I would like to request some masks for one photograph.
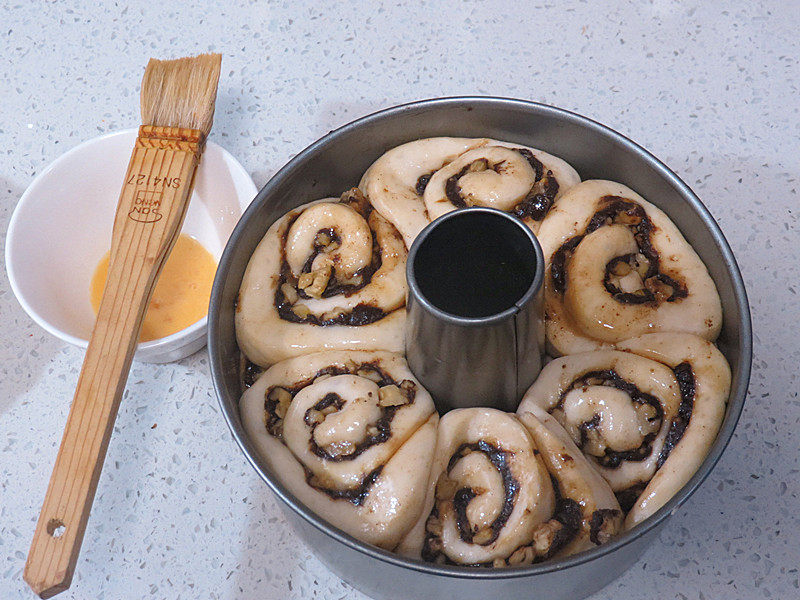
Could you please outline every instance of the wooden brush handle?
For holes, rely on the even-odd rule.
[[[160,271],[180,231],[193,185],[194,176],[205,139],[199,130],[142,126],[129,164],[114,223],[108,277],[94,329],[87,349],[72,405],[26,563],[24,577],[32,589],[44,599],[67,589],[70,585],[109,441],[148,303]]]

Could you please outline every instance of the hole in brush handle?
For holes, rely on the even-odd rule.
[[[51,518],[48,522],[46,526],[47,534],[56,539],[61,538],[64,534],[66,530],[66,526],[62,520],[58,518]]]

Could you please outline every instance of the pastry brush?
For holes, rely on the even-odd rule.
[[[147,306],[160,272],[180,232],[193,187],[195,175],[212,123],[221,63],[220,54],[207,54],[196,57],[165,61],[150,59],[141,84],[141,109],[142,121],[122,187],[114,222],[108,277],[55,463],[24,570],[24,580],[44,599],[70,587],[106,452]]]

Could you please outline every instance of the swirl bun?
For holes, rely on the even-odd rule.
[[[545,411],[536,405],[532,405],[518,416],[530,433],[550,474],[556,481],[562,496],[576,502],[580,512],[580,523],[575,536],[558,551],[556,557],[567,556],[607,542],[622,530],[623,514],[615,495],[608,484],[583,455],[561,425]]]
[[[242,396],[240,408],[244,427],[262,457],[293,494],[310,508],[344,531],[364,541],[392,550],[418,518],[422,508],[435,444],[438,419],[431,397],[415,379],[400,355],[386,352],[333,351],[317,353],[284,361],[268,369]]]
[[[532,406],[537,405],[550,414],[563,426],[573,441],[617,493],[638,489],[651,479],[657,468],[658,459],[665,444],[672,420],[677,415],[681,399],[678,383],[671,369],[657,362],[626,352],[604,350],[561,357],[547,364],[537,380],[526,393],[518,409],[518,413],[532,412]]]
[[[427,502],[420,520],[398,549],[407,555],[420,555],[424,560],[460,565],[501,567],[527,564],[578,551],[608,540],[620,527],[621,511],[608,485],[588,465],[574,446],[569,447],[531,413],[526,413],[521,420],[510,414],[487,407],[452,410],[441,419]]]
[[[677,415],[673,418],[665,444],[658,459],[658,470],[638,498],[626,518],[626,527],[631,527],[653,514],[687,483],[706,457],[722,423],[730,389],[731,378],[730,367],[721,352],[711,343],[696,336],[679,333],[645,334],[618,344],[617,348],[657,361],[673,370],[681,390],[681,404]]]
[[[396,229],[369,204],[358,189],[354,188],[339,199],[324,199],[304,205],[280,218],[271,226],[251,258],[242,281],[236,315],[236,329],[239,345],[250,360],[262,366],[311,352],[332,349],[346,349],[402,351],[406,283],[404,271],[407,251]]]
[[[483,138],[441,138],[424,139],[404,144],[386,152],[370,167],[361,180],[360,187],[377,209],[399,229],[409,247],[418,233],[433,219],[458,208],[468,206],[487,206],[514,213],[536,231],[556,198],[580,181],[577,172],[562,159],[538,150],[515,144]]]
[[[581,180],[575,170],[562,159],[538,150],[518,145],[488,140],[486,144],[465,153],[431,175],[430,179],[424,191],[424,201],[431,221],[462,206],[484,206],[515,214],[536,232],[555,200]]]
[[[665,331],[684,331],[713,341],[719,335],[722,319],[721,304],[716,288],[703,263],[677,228],[664,213],[627,187],[610,181],[591,180],[583,182],[571,189],[557,201],[538,233],[546,260],[545,305],[547,338],[550,349],[556,356],[613,346],[617,342],[646,333]]]

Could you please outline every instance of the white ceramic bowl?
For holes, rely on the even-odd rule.
[[[65,153],[38,175],[21,197],[10,220],[6,241],[5,261],[11,287],[21,305],[34,321],[50,333],[68,343],[86,348],[95,320],[89,294],[91,278],[98,263],[110,247],[117,201],[137,132],[131,129],[105,135],[85,142]],[[195,238],[218,260],[236,223],[257,192],[252,179],[237,160],[217,144],[208,142],[196,176],[196,184],[181,232]],[[206,345],[206,317],[171,336],[139,344],[134,358],[147,362],[169,362],[192,354]]]

